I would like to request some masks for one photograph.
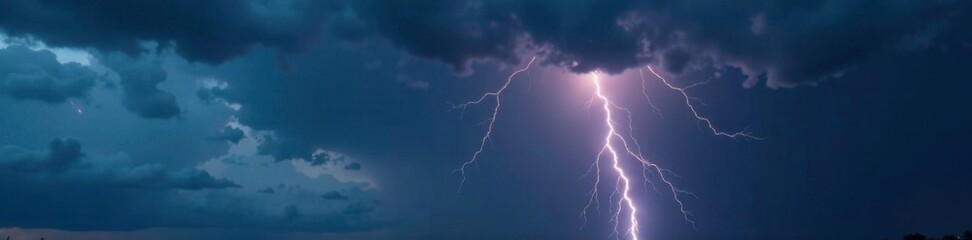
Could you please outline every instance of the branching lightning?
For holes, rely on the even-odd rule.
[[[621,215],[626,213],[627,223],[627,228],[624,232],[625,235],[630,235],[630,239],[638,240],[638,233],[637,208],[630,193],[631,189],[631,179],[627,174],[621,163],[621,155],[632,158],[640,163],[646,171],[650,171],[656,174],[664,185],[671,191],[674,201],[676,202],[685,221],[694,227],[695,223],[690,217],[691,213],[685,209],[681,196],[686,195],[695,196],[692,193],[678,188],[670,181],[668,175],[675,175],[671,171],[663,168],[645,158],[641,152],[641,146],[631,133],[623,134],[618,124],[614,119],[614,110],[624,112],[627,117],[629,131],[633,130],[633,123],[631,111],[614,103],[603,90],[599,76],[593,74],[592,78],[595,88],[595,95],[602,103],[605,118],[604,123],[607,130],[602,148],[591,168],[597,171],[595,183],[591,193],[591,199],[581,214],[586,214],[588,208],[592,207],[596,202],[600,180],[600,167],[601,157],[607,154],[610,158],[610,164],[618,178],[613,195],[619,195],[616,212],[614,212],[615,234],[622,233],[617,229],[622,226],[619,220]],[[644,175],[646,183],[655,188],[654,184]]]
[[[461,181],[459,187],[459,192],[466,181],[465,171],[468,166],[475,163],[480,155],[484,150],[487,143],[492,135],[494,124],[497,118],[501,104],[501,99],[502,94],[509,86],[516,75],[525,71],[527,71],[536,59],[536,57],[533,57],[524,68],[518,70],[511,74],[499,90],[492,92],[488,92],[482,95],[479,99],[452,106],[452,110],[459,109],[463,111],[470,105],[473,105],[481,103],[487,99],[491,98],[496,102],[491,117],[487,119],[488,128],[482,139],[479,148],[468,161],[464,162],[459,169],[454,170],[459,173],[461,177]]]
[[[592,79],[595,86],[595,94],[603,103],[603,108],[605,115],[605,124],[608,129],[604,139],[604,144],[599,153],[597,163],[602,155],[606,152],[610,154],[612,168],[617,173],[621,190],[618,206],[619,206],[615,216],[615,222],[617,223],[617,217],[622,213],[622,205],[627,207],[629,229],[625,234],[631,235],[631,239],[638,240],[638,231],[637,210],[633,199],[630,195],[631,181],[621,165],[617,150],[612,143],[615,136],[623,142],[624,139],[617,131],[614,125],[613,115],[611,110],[614,104],[605,96],[602,90],[599,77],[595,74]],[[625,148],[630,153],[625,143]],[[614,231],[617,232],[617,224]],[[595,192],[597,188],[595,185]]]
[[[628,175],[632,172],[625,169],[624,159],[634,160],[642,166],[642,175],[645,185],[649,185],[657,192],[662,193],[649,178],[647,173],[652,172],[671,194],[685,221],[694,228],[696,223],[691,218],[692,214],[686,210],[682,197],[687,196],[697,197],[691,192],[677,188],[670,178],[679,176],[672,171],[661,167],[643,157],[641,145],[632,133],[634,126],[631,111],[614,103],[602,87],[601,78],[595,73],[591,73],[591,79],[595,90],[588,104],[588,110],[597,98],[604,114],[603,124],[606,130],[603,136],[603,143],[585,177],[593,171],[594,183],[593,189],[589,194],[590,198],[588,204],[581,212],[585,225],[589,208],[599,209],[599,187],[601,183],[601,166],[603,157],[607,156],[609,165],[616,178],[613,191],[609,196],[612,202],[612,221],[614,225],[613,234],[618,238],[625,236],[633,240],[639,239],[638,207],[632,192],[633,178]],[[479,147],[469,160],[465,161],[456,171],[461,175],[460,192],[466,180],[465,174],[468,167],[477,162],[491,136],[501,105],[500,97],[510,85],[516,75],[528,70],[536,59],[534,56],[525,67],[512,73],[497,91],[485,93],[476,100],[456,105],[452,105],[452,109],[465,110],[468,106],[482,103],[488,100],[494,100],[495,104],[491,117],[486,120],[487,129],[483,136]],[[699,114],[692,100],[702,102],[686,93],[688,89],[707,83],[707,81],[697,83],[684,87],[677,87],[661,76],[648,66],[649,72],[660,80],[666,87],[679,93],[687,107],[698,121],[702,123],[715,135],[737,139],[756,140],[763,139],[753,135],[745,129],[738,132],[726,132],[717,129],[709,118]],[[642,81],[642,92],[652,110],[660,116],[660,112],[650,100],[643,71],[639,70]],[[615,113],[624,113],[628,122],[624,129],[615,119]]]
[[[672,84],[666,79],[661,76],[652,69],[650,65],[646,68],[667,87],[680,93],[685,100],[685,104],[689,109],[697,120],[705,124],[708,129],[715,135],[729,137],[735,139],[760,140],[764,138],[756,137],[746,129],[744,129],[738,132],[724,132],[714,127],[712,121],[708,118],[700,115],[691,101],[693,98],[688,95],[686,91],[691,88],[707,82],[696,83],[685,87],[677,87]]]

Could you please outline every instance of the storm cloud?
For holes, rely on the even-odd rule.
[[[350,4],[360,13],[360,18],[373,29],[416,55],[439,59],[459,67],[475,59],[487,58],[516,63],[515,52],[520,45],[546,56],[546,61],[579,73],[597,70],[615,73],[649,64],[663,64],[670,73],[679,73],[689,65],[706,64],[741,68],[748,75],[747,86],[751,86],[764,79],[769,87],[788,87],[836,78],[848,71],[877,57],[908,50],[907,45],[928,45],[932,42],[951,41],[948,33],[969,28],[967,12],[971,4],[966,1],[805,1],[798,4],[769,1],[657,1],[649,2],[627,1],[423,1],[419,4],[390,1],[354,1]],[[962,46],[953,42],[953,47]]]
[[[281,2],[241,1],[206,3],[191,1],[144,2],[140,1],[100,1],[82,4],[69,1],[18,1],[3,2],[0,29],[13,36],[32,36],[54,46],[91,47],[103,50],[117,50],[134,54],[144,51],[141,41],[156,41],[163,47],[173,45],[186,59],[218,64],[243,53],[256,44],[288,54],[297,53],[319,41],[318,36],[329,34],[351,42],[374,38],[387,39],[416,56],[439,60],[463,72],[475,60],[493,60],[513,64],[518,63],[523,54],[544,56],[544,61],[579,73],[597,70],[615,73],[649,64],[663,64],[670,73],[679,73],[688,66],[708,65],[741,68],[748,77],[747,87],[764,80],[769,87],[788,87],[836,78],[876,57],[948,40],[949,33],[968,28],[968,1],[846,1],[828,0],[806,1],[797,4],[772,1],[656,1],[652,2],[579,0],[573,1],[395,1],[377,0],[355,1],[285,1]]]
[[[249,228],[309,231],[359,231],[375,228],[385,224],[364,215],[371,211],[358,211],[350,214],[345,210],[361,203],[351,202],[335,206],[321,206],[317,195],[304,188],[281,189],[280,197],[292,203],[285,207],[280,207],[271,196],[253,196],[252,190],[242,190],[240,185],[227,179],[217,179],[205,171],[193,168],[175,169],[159,164],[135,164],[124,154],[105,156],[90,156],[84,153],[79,142],[70,138],[53,139],[45,149],[35,150],[12,145],[0,147],[0,173],[6,178],[0,185],[0,191],[14,193],[6,195],[0,209],[7,216],[0,221],[1,226],[56,228],[75,230],[125,230],[152,227],[196,227]],[[97,213],[100,219],[95,222],[83,221],[93,213]],[[59,204],[59,199],[72,199]]]
[[[0,2],[0,28],[11,36],[33,36],[52,46],[85,48],[90,47],[107,51],[121,51],[135,56],[144,51],[142,44],[146,41],[156,41],[164,45],[175,45],[179,53],[190,60],[211,63],[218,63],[245,52],[251,45],[262,45],[288,52],[295,52],[317,33],[323,7],[316,1],[243,1],[205,2],[186,0],[158,2],[105,0],[91,2],[14,0]]]
[[[204,189],[214,189],[238,187],[236,183],[223,179],[216,179],[204,171],[193,169],[170,169],[160,164],[133,164],[125,154],[101,157],[100,159],[91,159],[82,153],[80,143],[76,140],[69,138],[52,140],[44,150],[33,150],[11,145],[0,147],[0,168],[6,172],[5,176],[19,179],[14,182],[25,181],[39,181],[43,184],[55,183],[68,185],[79,184],[90,186],[108,186],[124,188],[177,189],[195,190]]]
[[[125,108],[144,118],[167,119],[179,115],[181,111],[173,94],[158,89],[157,85],[165,80],[167,73],[158,66],[150,64],[128,64],[115,68],[121,79],[121,83],[124,95],[122,103]]]
[[[226,126],[221,132],[216,135],[209,138],[210,140],[219,141],[228,141],[235,144],[245,137],[245,134],[243,130],[230,126]]]
[[[894,132],[869,125],[884,121],[915,127],[895,110],[871,112],[849,107],[894,108],[886,99],[940,98],[940,103],[961,103],[954,94],[933,94],[931,81],[958,82],[950,73],[972,49],[972,1],[888,0],[735,1],[455,0],[130,1],[126,0],[66,1],[0,0],[0,35],[93,54],[90,65],[59,63],[52,51],[13,45],[0,50],[0,95],[16,101],[2,101],[0,127],[1,192],[17,193],[0,200],[0,227],[51,228],[74,230],[126,230],[150,228],[221,228],[266,231],[347,232],[388,228],[390,216],[411,214],[423,230],[484,233],[483,238],[507,239],[573,229],[574,203],[537,201],[537,195],[560,200],[588,191],[563,183],[576,180],[575,165],[582,174],[590,155],[584,141],[593,130],[572,125],[587,123],[582,116],[568,115],[577,85],[566,78],[596,70],[631,80],[647,64],[671,77],[713,75],[718,79],[692,95],[744,109],[704,110],[736,127],[755,118],[754,128],[772,139],[798,138],[808,128],[804,155],[778,145],[737,147],[737,155],[772,152],[750,162],[727,164],[725,172],[751,172],[761,182],[784,183],[765,173],[786,174],[797,181],[823,181],[829,192],[838,178],[803,178],[778,163],[828,159],[830,139],[861,139],[841,144],[869,151],[880,147],[863,144],[901,138],[874,133]],[[455,195],[449,172],[474,149],[482,129],[448,111],[447,102],[478,96],[531,56],[537,56],[537,67],[519,77],[545,87],[509,95],[502,123],[484,158],[499,159],[470,174],[470,193]],[[736,191],[759,190],[749,181],[710,190],[715,199],[729,199],[701,209],[700,218],[708,221],[748,210],[769,197],[733,201]],[[683,155],[665,155],[703,137],[677,132],[697,126],[646,129],[668,139],[643,142],[663,161],[682,160]],[[720,90],[759,86],[787,88],[823,83],[842,77],[855,85],[812,95],[807,88],[748,91],[757,97],[745,98]],[[779,222],[765,224],[737,223],[720,227],[740,229],[778,229],[774,236],[791,234]],[[652,123],[695,122],[676,112]],[[674,168],[712,167],[692,156]],[[777,206],[795,210],[806,192],[786,193],[796,199]],[[734,181],[726,175],[695,172],[717,183]],[[716,139],[699,146],[731,153]],[[826,126],[865,136],[831,135]],[[681,104],[659,93],[659,102]],[[82,113],[56,104],[68,101]],[[753,219],[780,217],[760,212]],[[780,168],[746,168],[758,163]],[[511,229],[495,236],[497,226]],[[899,63],[910,63],[915,69],[900,68]],[[816,203],[838,205],[826,198]],[[535,159],[563,160],[553,164]],[[103,221],[90,221],[95,212]]]
[[[22,45],[15,45],[0,50],[0,95],[5,95],[17,100],[37,100],[49,103],[59,103],[71,98],[81,99],[86,97],[98,78],[95,72],[77,63],[70,63],[62,64],[58,62],[54,54],[47,50],[32,50]]]

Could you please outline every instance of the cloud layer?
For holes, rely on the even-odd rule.
[[[44,150],[33,150],[11,145],[0,147],[0,169],[5,170],[5,176],[17,178],[22,181],[38,181],[42,184],[54,184],[92,186],[102,186],[126,188],[167,189],[183,189],[188,190],[215,189],[239,187],[239,185],[224,179],[216,179],[204,171],[193,169],[170,169],[160,164],[134,164],[123,154],[112,156],[106,156],[99,159],[91,159],[82,153],[80,144],[77,140],[66,138],[52,140]]]
[[[535,54],[545,67],[521,76],[531,82],[549,72],[567,70],[558,77],[598,70],[613,74],[650,64],[670,75],[728,73],[748,86],[793,87],[849,76],[860,68],[878,69],[895,66],[886,59],[971,49],[972,2],[903,0],[734,1],[595,1],[434,0],[422,1],[369,0],[281,1],[136,1],[108,0],[91,2],[10,0],[0,2],[0,34],[92,53],[91,64],[59,63],[52,51],[13,46],[0,50],[0,95],[17,101],[0,101],[1,113],[13,113],[0,118],[0,172],[7,179],[0,184],[0,192],[18,193],[0,200],[0,226],[82,230],[125,230],[158,227],[254,229],[270,231],[363,232],[388,226],[383,210],[417,211],[413,215],[437,221],[423,226],[456,226],[453,231],[484,230],[491,224],[540,227],[511,230],[511,234],[541,232],[574,222],[551,223],[544,219],[507,219],[515,212],[546,216],[566,202],[526,208],[520,202],[534,202],[535,190],[516,181],[529,170],[553,168],[567,172],[575,165],[520,161],[495,181],[478,186],[520,186],[520,194],[490,188],[482,195],[455,196],[448,173],[454,160],[468,157],[463,146],[474,146],[481,129],[467,127],[443,102],[465,99],[495,85],[508,68]],[[523,121],[504,122],[513,134],[528,130],[564,137],[521,136],[506,142],[541,149],[587,133],[558,133],[563,124],[584,122],[564,116],[554,101],[573,99],[567,93],[576,82],[560,81],[528,97],[513,94],[509,100],[530,100],[503,110],[552,123],[539,127]],[[879,75],[852,94],[870,92],[868,86],[913,80]],[[513,152],[490,157],[553,156],[564,152]],[[572,195],[565,188],[541,188],[558,198]],[[552,178],[546,175],[530,179],[534,187]],[[359,190],[385,179],[384,189]],[[929,58],[928,65],[957,58]],[[375,192],[387,193],[386,201],[376,200]],[[571,152],[583,155],[583,147],[568,147]],[[474,209],[503,201],[494,209]],[[419,203],[395,206],[403,199]],[[551,158],[573,160],[574,155]]]
[[[489,59],[510,63],[518,63],[522,51],[544,56],[546,62],[580,72],[599,70],[616,73],[650,63],[662,63],[670,73],[681,73],[686,67],[700,64],[741,68],[749,77],[746,84],[751,86],[764,79],[769,87],[792,86],[817,82],[837,77],[876,56],[914,46],[928,45],[969,24],[960,20],[971,3],[964,1],[860,1],[816,0],[795,4],[772,1],[656,1],[648,3],[635,1],[449,1],[443,0],[412,2],[377,0],[353,1],[285,1],[281,2],[237,1],[222,3],[201,3],[194,1],[141,2],[121,1],[101,1],[96,4],[79,4],[68,1],[40,2],[19,0],[4,2],[0,28],[14,36],[33,36],[54,46],[87,47],[139,54],[142,41],[157,41],[164,47],[171,43],[187,59],[217,64],[243,53],[256,44],[288,53],[296,53],[318,41],[321,34],[352,41],[374,38],[387,39],[416,56],[440,60],[464,71],[471,61]]]
[[[0,226],[56,228],[72,230],[127,230],[151,227],[179,227],[254,228],[264,230],[306,231],[313,232],[338,232],[367,230],[386,224],[370,217],[375,205],[356,200],[348,203],[328,204],[311,189],[295,185],[277,187],[275,195],[258,196],[251,190],[240,189],[241,185],[227,179],[214,177],[205,171],[192,168],[177,169],[160,164],[136,164],[123,153],[107,156],[90,156],[84,153],[79,142],[69,138],[51,140],[46,149],[34,150],[12,145],[0,147],[0,173],[6,180],[0,184],[0,191],[7,192],[0,207],[6,217],[0,220]],[[345,202],[350,198],[346,195],[338,194]]]
[[[86,97],[98,78],[95,72],[77,63],[60,64],[54,54],[46,50],[32,50],[26,47],[18,45],[0,49],[0,95],[5,95],[11,98],[21,100],[36,100],[51,103],[59,103],[71,98],[81,99]]]
[[[321,4],[316,1],[249,1],[205,2],[186,0],[160,2],[144,1],[101,1],[86,3],[67,1],[48,1],[44,2],[15,0],[0,2],[0,28],[12,36],[34,36],[53,46],[80,47],[91,47],[107,51],[121,51],[135,56],[143,51],[142,44],[146,41],[157,41],[164,45],[173,44],[178,46],[178,52],[190,60],[211,63],[218,63],[242,53],[251,45],[262,45],[285,51],[296,51],[310,38],[314,36],[320,23]]]

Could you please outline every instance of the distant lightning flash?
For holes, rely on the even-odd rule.
[[[74,109],[77,114],[83,114],[83,109],[73,101],[68,101],[68,102]]]
[[[640,144],[631,132],[634,128],[631,111],[614,103],[602,87],[601,78],[594,72],[590,76],[594,86],[594,93],[588,104],[593,104],[595,98],[598,100],[604,113],[603,123],[606,130],[603,136],[603,144],[588,172],[593,171],[595,180],[588,204],[581,213],[585,220],[589,208],[598,203],[599,195],[598,187],[601,183],[601,171],[602,157],[608,156],[610,166],[616,176],[614,191],[609,197],[613,200],[617,195],[616,210],[613,214],[614,235],[619,238],[623,235],[633,240],[639,240],[638,208],[632,193],[632,178],[628,176],[632,171],[626,170],[622,161],[626,159],[633,159],[642,166],[645,185],[650,185],[658,191],[645,173],[649,171],[657,175],[660,180],[671,194],[685,221],[695,227],[695,222],[691,218],[691,213],[687,211],[681,196],[696,196],[692,193],[678,188],[669,180],[670,176],[678,176],[670,170],[661,167],[645,158],[642,153]],[[495,101],[492,115],[486,122],[488,126],[478,149],[469,160],[465,162],[455,171],[461,174],[460,191],[466,180],[465,172],[468,166],[476,163],[493,133],[493,126],[497,119],[501,104],[500,97],[509,86],[516,75],[528,70],[537,57],[533,57],[525,67],[512,73],[499,90],[485,93],[477,100],[451,106],[455,109],[465,110],[468,106],[478,104],[490,99]],[[761,139],[744,130],[737,132],[724,132],[714,127],[710,119],[699,114],[692,102],[693,98],[688,95],[687,90],[707,82],[696,83],[685,87],[676,87],[648,66],[648,70],[668,88],[677,92],[684,98],[685,104],[699,122],[703,123],[715,135],[738,139],[757,140]],[[639,69],[642,79],[642,92],[654,112],[661,114],[647,96],[644,74]],[[625,113],[627,122],[626,128],[621,128],[615,117],[616,112]],[[619,229],[623,227],[627,228],[623,232]],[[622,215],[625,223],[621,223]]]

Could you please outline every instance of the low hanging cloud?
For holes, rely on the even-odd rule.
[[[276,194],[260,193],[224,178],[216,178],[205,171],[194,168],[173,169],[160,164],[136,164],[124,154],[97,156],[85,154],[79,141],[69,138],[53,139],[44,149],[32,149],[14,145],[0,147],[0,174],[5,178],[0,184],[0,192],[11,193],[4,196],[0,209],[5,217],[0,219],[0,227],[51,228],[66,230],[130,230],[157,227],[196,228],[241,228],[267,231],[344,232],[365,231],[389,225],[374,214],[374,205],[362,211],[347,212],[349,208],[357,209],[362,203],[354,201],[323,203],[321,194],[313,189],[296,186],[288,188],[279,187]],[[98,213],[98,221],[90,221],[91,213]]]
[[[98,74],[88,68],[77,63],[70,63],[62,64],[58,62],[55,55],[47,50],[32,50],[22,45],[14,45],[0,50],[0,95],[5,95],[16,100],[36,100],[48,103],[61,103],[70,98],[82,99],[87,96],[98,78]]]
[[[0,147],[0,171],[4,172],[6,177],[16,181],[25,181],[46,184],[77,184],[87,186],[103,186],[123,188],[200,190],[201,189],[217,189],[239,187],[239,185],[224,179],[216,179],[204,171],[190,168],[182,169],[169,169],[160,164],[134,164],[126,155],[121,154],[93,159],[82,153],[80,143],[76,140],[69,138],[52,140],[44,150],[33,150],[14,145]]]

